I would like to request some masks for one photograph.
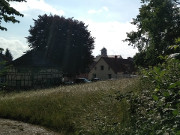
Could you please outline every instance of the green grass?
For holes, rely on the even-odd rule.
[[[125,93],[127,91],[131,89],[137,80],[135,79],[122,79],[120,80],[106,81],[102,81],[94,83],[67,86],[48,89],[32,91],[22,92],[16,92],[8,93],[0,92],[0,117],[19,120],[43,126],[56,131],[66,134],[113,134],[118,133],[120,129],[123,125],[127,121],[129,116],[125,102],[120,102],[115,98],[117,92]],[[129,89],[126,88],[129,87]]]

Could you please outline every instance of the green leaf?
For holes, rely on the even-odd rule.
[[[154,95],[152,96],[155,101],[158,101],[159,97],[158,99],[158,96]]]
[[[167,97],[171,95],[168,93],[170,92],[166,91],[164,93],[163,91],[163,96]]]
[[[173,110],[173,112],[172,112],[174,116],[177,116],[179,112],[178,110]]]
[[[180,130],[176,132],[176,135],[180,135]]]
[[[159,74],[160,74],[161,70],[159,67],[154,67],[154,71]]]
[[[176,81],[178,82],[172,83],[170,84],[168,88],[171,89],[176,88],[174,87],[180,86],[180,81]]]
[[[176,87],[178,85],[175,83],[171,83],[168,88],[171,89]]]
[[[180,86],[180,81],[177,81],[175,84],[178,86]]]
[[[164,75],[165,75],[166,71],[167,70],[162,70],[160,74],[161,79]]]
[[[155,88],[154,92],[158,92],[159,90],[159,88]]]

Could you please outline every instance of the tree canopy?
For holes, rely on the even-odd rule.
[[[7,48],[4,55],[10,60],[12,61],[13,59],[13,57],[9,49]]]
[[[76,74],[84,72],[92,61],[93,61],[92,50],[93,48],[94,50],[94,39],[91,35],[87,28],[89,28],[81,21],[79,21],[72,18],[65,19],[62,15],[61,17],[56,15],[48,15],[44,14],[46,15],[39,16],[37,20],[34,20],[34,26],[30,26],[30,30],[29,31],[30,35],[26,38],[29,44],[29,48],[43,51],[46,53],[46,57],[50,59],[62,67],[64,73],[72,74]]]
[[[134,19],[133,20],[132,24],[137,26],[137,31],[133,31],[129,33],[127,33],[127,38],[124,40],[129,42],[129,45],[131,45],[138,48],[140,54],[136,55],[136,59],[141,59],[148,64],[145,65],[155,65],[159,63],[160,61],[159,56],[162,55],[166,55],[170,53],[171,53],[170,46],[176,44],[176,38],[177,40],[180,36],[180,12],[178,4],[179,4],[177,0],[141,0],[142,5],[140,9],[139,10],[139,15]],[[144,58],[139,58],[142,57]]]
[[[6,30],[8,29],[2,26],[1,27],[1,23],[2,21],[7,22],[19,23],[19,22],[14,16],[14,15],[18,16],[22,16],[23,18],[23,14],[22,14],[12,7],[10,6],[9,1],[21,2],[25,2],[27,0],[0,0],[0,30]]]

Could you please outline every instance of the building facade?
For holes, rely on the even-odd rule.
[[[61,83],[62,75],[62,69],[58,66],[56,65],[50,60],[46,57],[44,56],[46,55],[44,52],[40,51],[35,51],[34,50],[27,52],[27,53],[15,60],[10,63],[9,64],[8,69],[6,73],[5,80],[5,85],[7,89],[22,89],[41,88],[50,87],[55,85],[59,85]]]
[[[127,59],[117,58],[117,56],[113,57],[115,58],[111,57],[102,57],[96,62],[94,64],[91,68],[91,69],[88,75],[88,79],[99,78],[102,80],[113,79],[113,78],[115,79],[127,77],[130,77],[131,74],[134,74],[135,71],[132,59]]]

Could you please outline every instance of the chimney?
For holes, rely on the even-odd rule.
[[[118,60],[116,59],[118,58],[116,54],[114,58],[115,59],[115,63],[117,63]]]

